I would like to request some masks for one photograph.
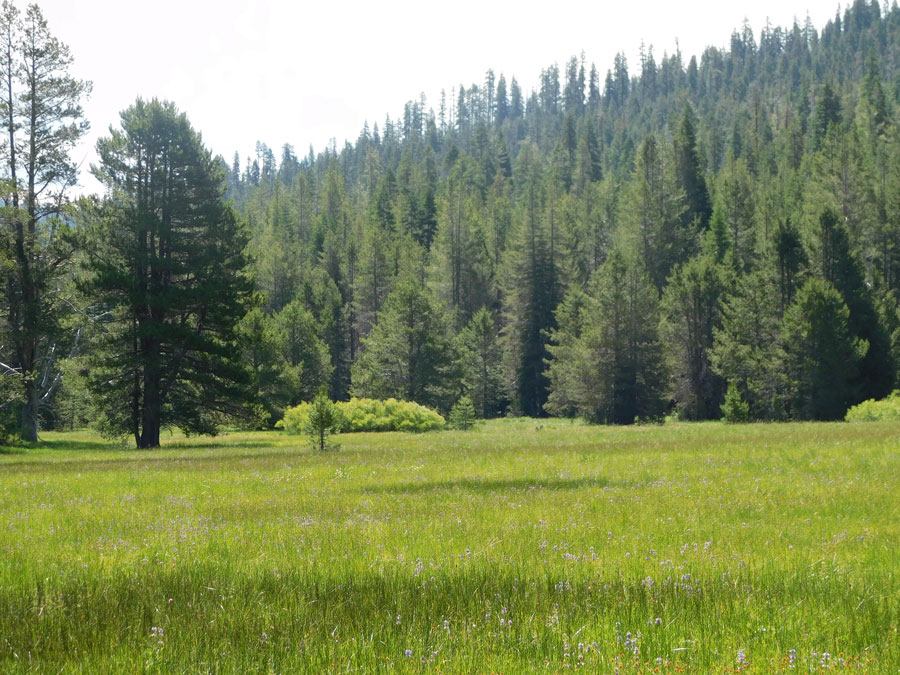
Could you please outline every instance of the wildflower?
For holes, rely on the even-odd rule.
[[[405,655],[407,658],[411,658],[412,656],[412,650],[410,649],[406,649],[405,651]]]
[[[745,653],[743,649],[737,649],[737,655],[736,659],[739,666],[743,666],[747,664],[747,661]]]

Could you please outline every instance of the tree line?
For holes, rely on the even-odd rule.
[[[436,112],[422,96],[407,104],[399,118],[363,128],[356,142],[299,157],[287,143],[278,155],[260,142],[253,157],[226,162],[209,154],[183,114],[170,103],[139,101],[122,114],[121,126],[98,144],[99,164],[92,168],[106,193],[63,208],[75,172],[66,152],[87,127],[78,103],[89,85],[68,78],[69,52],[42,29],[57,53],[52,81],[66,91],[51,97],[27,70],[30,16],[4,4],[4,103],[6,192],[0,264],[6,272],[0,342],[2,414],[15,415],[25,439],[36,439],[39,420],[46,426],[98,424],[112,435],[131,434],[140,448],[154,446],[166,425],[206,433],[228,422],[264,428],[324,387],[334,401],[359,396],[413,400],[445,411],[462,396],[471,396],[479,415],[577,415],[595,422],[626,424],[674,413],[685,419],[717,419],[730,384],[755,420],[838,419],[855,402],[887,395],[896,385],[900,343],[900,140],[898,134],[900,10],[858,0],[819,31],[809,24],[734,31],[728,48],[708,47],[699,58],[642,50],[638,73],[619,55],[605,77],[581,56],[543,70],[536,88],[526,93],[515,78],[488,71],[483,82],[442,93]]]

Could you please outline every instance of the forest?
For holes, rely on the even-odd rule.
[[[97,427],[111,437],[132,437],[137,447],[156,447],[163,428],[206,434],[224,426],[266,429],[323,388],[332,400],[398,398],[446,412],[463,396],[471,397],[479,417],[558,416],[616,425],[664,419],[709,420],[742,409],[750,420],[837,420],[858,402],[886,397],[897,387],[900,352],[900,8],[857,0],[825,25],[741,26],[722,48],[710,46],[701,55],[657,54],[647,46],[633,65],[621,53],[605,71],[577,55],[544,69],[534,83],[488,69],[482,82],[446,88],[437,103],[414,97],[397,116],[363,127],[356,141],[304,153],[258,143],[253,157],[215,158],[174,102],[137,100],[98,144],[98,163],[90,169],[105,189],[101,195],[72,198],[77,171],[68,153],[89,127],[80,106],[91,85],[68,75],[73,55],[50,32],[36,5],[22,12],[5,2],[0,20],[0,110],[3,206],[0,212],[0,435],[34,442],[40,430]]]

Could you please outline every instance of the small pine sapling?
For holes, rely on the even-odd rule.
[[[749,421],[749,403],[743,400],[739,391],[734,382],[729,383],[724,402],[721,407],[722,412],[725,423],[745,423]]]
[[[340,446],[328,440],[331,435],[340,433],[343,423],[343,417],[337,406],[330,400],[324,387],[318,392],[309,409],[308,418],[304,427],[304,433],[309,437],[313,448],[321,452],[338,449]]]
[[[450,411],[449,420],[450,427],[457,430],[467,430],[472,428],[476,421],[476,414],[473,402],[468,396],[463,396],[454,405]]]

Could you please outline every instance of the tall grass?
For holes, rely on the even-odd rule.
[[[551,672],[581,667],[600,672],[690,672],[731,669],[812,671],[858,665],[870,672],[895,672],[900,664],[900,470],[900,431],[896,424],[691,425],[627,428],[590,427],[559,421],[504,420],[467,432],[346,434],[335,454],[312,453],[301,438],[274,433],[235,434],[216,439],[169,438],[161,451],[133,451],[107,446],[88,434],[48,435],[42,447],[0,457],[0,670],[86,672]]]

